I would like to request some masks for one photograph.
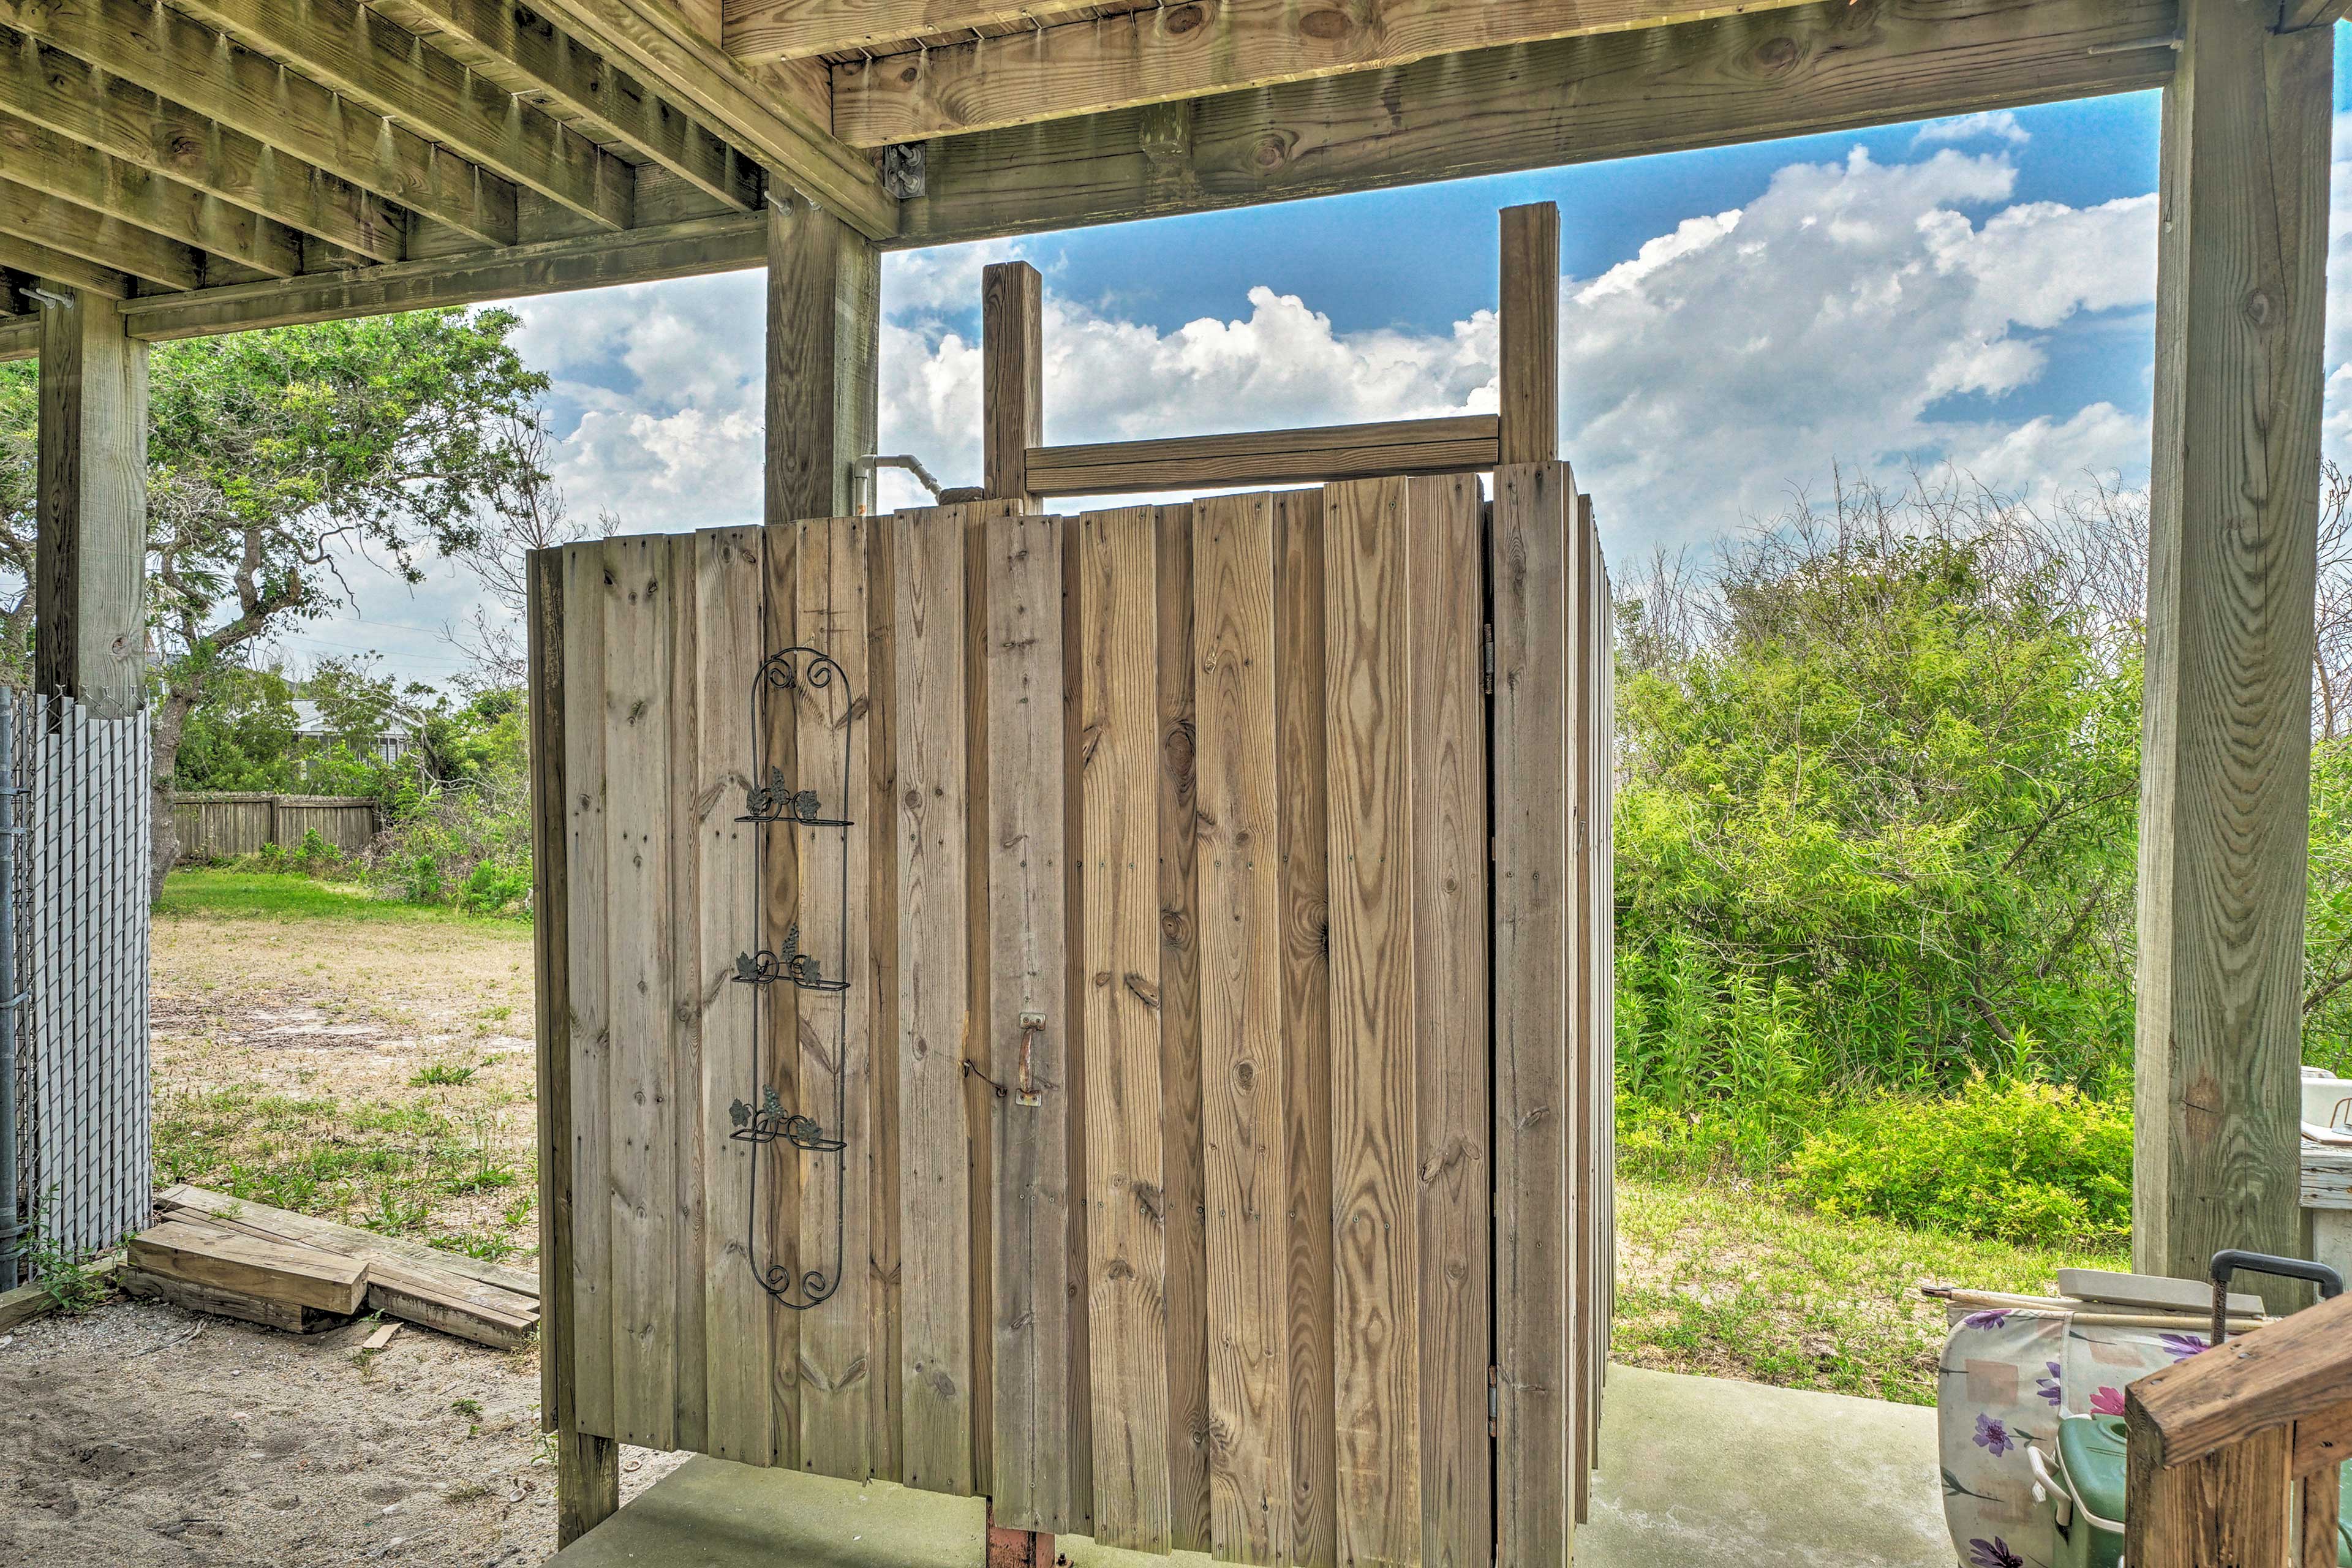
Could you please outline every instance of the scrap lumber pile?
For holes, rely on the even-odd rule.
[[[539,1282],[533,1274],[189,1186],[176,1185],[158,1194],[156,1226],[132,1238],[120,1282],[126,1291],[297,1332],[316,1332],[370,1310],[499,1349],[516,1349],[534,1334],[540,1319]]]

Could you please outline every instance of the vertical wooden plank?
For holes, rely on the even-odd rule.
[[[1188,504],[1158,507],[1155,516],[1159,795],[1161,1072],[1166,1230],[1165,1321],[1167,1329],[1171,1541],[1178,1550],[1206,1551],[1210,1545],[1208,1305],[1197,938],[1196,816],[1192,510]]]
[[[867,1032],[866,914],[869,884],[863,846],[876,828],[859,803],[866,796],[867,761],[863,743],[867,674],[864,520],[844,518],[797,524],[797,640],[824,652],[841,668],[838,684],[806,689],[794,710],[802,787],[817,790],[828,815],[851,818],[851,829],[801,829],[803,952],[816,955],[825,975],[849,977],[850,992],[803,994],[799,1017],[800,1087],[803,1108],[848,1142],[840,1162],[815,1156],[805,1161],[801,1206],[803,1266],[840,1276],[831,1299],[802,1318],[799,1387],[802,1468],[857,1480],[871,1475],[872,1278],[865,1252],[871,1215],[871,1041]]]
[[[1559,215],[1557,204],[1544,203],[1505,208],[1501,213],[1499,318],[1499,463],[1504,466],[1549,462],[1559,458]]]
[[[963,550],[961,509],[952,507],[898,512],[894,526],[899,936],[899,1087],[903,1459],[906,1485],[961,1495],[973,1487],[968,1140],[961,1065],[970,1037],[966,877],[967,750]]]
[[[760,916],[754,826],[743,822],[760,743],[751,713],[763,646],[764,540],[759,530],[709,531],[696,535],[696,614],[700,650],[695,671],[697,721],[693,798],[699,878],[699,960],[695,973],[703,1025],[700,1089],[704,1157],[704,1226],[701,1258],[706,1311],[707,1452],[740,1463],[767,1466],[774,1455],[769,1299],[757,1286],[752,1241],[761,1221],[753,1205],[753,1145],[730,1138],[730,1108],[738,1100],[756,1104],[761,1085],[752,987],[732,983],[735,957],[753,946]]]
[[[677,1354],[674,1215],[676,1130],[670,1096],[671,975],[665,914],[669,898],[669,696],[675,598],[667,538],[641,537],[607,544],[613,588],[605,599],[606,905],[610,1037],[608,1117],[614,1344],[614,1436],[654,1447],[673,1447]]]
[[[1344,1564],[1416,1564],[1422,1553],[1420,1264],[1412,875],[1408,643],[1401,623],[1408,592],[1408,482],[1387,479],[1325,487],[1330,962],[1336,1508],[1339,1560]]]
[[[142,703],[147,599],[145,576],[148,406],[148,344],[128,337],[112,299],[74,289],[42,305],[37,391],[35,691],[73,697],[97,720],[119,719],[135,712]]]
[[[1085,1026],[1092,991],[1087,942],[1088,865],[1085,835],[1086,772],[1095,743],[1084,695],[1087,685],[1087,593],[1083,590],[1087,563],[1083,519],[1062,524],[1062,758],[1066,979],[1064,989],[1070,1013],[1066,1065],[1069,1077],[1067,1154],[1071,1188],[1066,1273],[1074,1289],[1069,1320],[1072,1453],[1070,1482],[1077,1531],[1091,1534],[1095,1529],[1096,1490],[1093,1407],[1096,1386],[1091,1307],[1093,1241],[1089,1217],[1090,1197],[1097,1176],[1089,1152],[1090,1046]]]
[[[570,890],[566,940],[571,1081],[569,1148],[572,1191],[571,1279],[576,1423],[583,1432],[610,1438],[619,1436],[614,1420],[608,1084],[611,1050],[606,890],[606,737],[605,609],[615,590],[609,542],[575,546],[563,552],[563,658],[568,701],[564,736],[566,863]]]
[[[534,887],[533,891],[542,1327],[541,1426],[555,1436],[558,1545],[575,1540],[618,1508],[617,1445],[612,1438],[581,1432],[577,1400],[579,1330],[572,1284],[574,1259],[571,933],[572,914],[568,820],[564,597],[566,564],[562,552],[534,552],[529,565],[528,636]]]
[[[781,1141],[755,1150],[752,1194],[761,1233],[755,1269],[778,1279],[798,1282],[811,1264],[803,1226],[802,1196],[811,1161]],[[778,951],[804,913],[801,830],[784,822],[752,825],[759,854],[759,918],[743,949]],[[759,1094],[746,1098],[755,1107],[772,1088],[785,1107],[805,1112],[809,1105],[801,1079],[802,993],[781,981],[755,988]],[[760,1304],[770,1342],[767,1358],[771,1464],[797,1468],[801,1463],[800,1382],[801,1338],[806,1314],[772,1304],[763,1293]],[[762,658],[802,643],[799,594],[800,531],[795,521],[771,517],[763,531],[762,629],[760,648]],[[758,742],[758,778],[764,783],[780,773],[796,788],[803,787],[796,706],[789,691],[763,686],[753,711]]]
[[[868,642],[866,792],[858,803],[868,875],[868,1025],[874,1086],[873,1143],[868,1170],[872,1207],[869,1252],[871,1341],[875,1356],[868,1382],[875,1473],[892,1479],[902,1479],[901,1193],[899,1015],[899,892],[898,825],[895,524],[886,517],[865,525]]]
[[[1247,1563],[1284,1563],[1292,1558],[1293,1498],[1290,1466],[1286,1085],[1282,1045],[1284,927],[1276,693],[1276,545],[1270,495],[1262,492],[1196,502],[1192,610],[1199,677],[1196,689],[1200,1032],[1208,1276],[1219,1283],[1207,1300],[1212,1538],[1215,1556]]]
[[[1073,1383],[1070,1327],[1076,1303],[1068,1246],[1071,1209],[1068,943],[1066,908],[1062,585],[1064,521],[1038,516],[995,521],[984,538],[986,628],[983,663],[990,792],[984,852],[988,858],[989,1027],[993,1077],[1019,1088],[1025,1049],[1036,1104],[991,1095],[989,1119],[992,1147],[992,1500],[999,1525],[1059,1534],[1080,1528],[1071,1484],[1072,1411],[1084,1391]]]
[[[993,1492],[992,1352],[994,1152],[992,1134],[996,1097],[990,1080],[1003,1081],[996,1040],[990,1028],[992,987],[989,910],[991,767],[987,736],[986,647],[988,619],[987,539],[992,519],[1012,502],[963,506],[961,541],[964,584],[964,695],[967,753],[964,836],[966,860],[964,938],[967,978],[965,1058],[973,1068],[964,1078],[970,1275],[962,1292],[970,1324],[973,1489],[988,1496]]]
[[[1033,503],[1026,484],[1026,450],[1043,444],[1042,279],[1034,268],[1025,260],[988,265],[983,270],[982,308],[984,488],[988,497],[1013,500],[1025,510]]]
[[[2339,1465],[2329,1465],[2297,1479],[2298,1501],[2297,1537],[2299,1568],[2337,1568],[2340,1549],[2339,1537],[2341,1473]]]
[[[1487,1379],[1491,1357],[1488,983],[1487,801],[1483,676],[1485,616],[1480,494],[1475,476],[1410,479],[1406,545],[1410,627],[1409,818],[1418,1194],[1423,1562],[1435,1568],[1490,1564],[1494,1552]]]
[[[1597,1460],[1599,1386],[1606,1354],[1601,1343],[1601,1280],[1608,1270],[1601,1251],[1605,1196],[1600,1184],[1604,1121],[1594,988],[1594,911],[1599,897],[1591,846],[1598,662],[1593,655],[1593,530],[1589,499],[1580,496],[1570,545],[1572,611],[1565,626],[1568,640],[1561,658],[1571,673],[1570,769],[1563,798],[1575,860],[1570,923],[1566,931],[1570,973],[1569,1070],[1577,1106],[1570,1152],[1573,1174],[1571,1285],[1575,1341],[1572,1499],[1576,1521],[1581,1524],[1589,1515],[1591,1475]]]
[[[2275,35],[2273,13],[2218,0],[2187,0],[2163,121],[2141,805],[2133,1244],[2139,1271],[2195,1277],[2221,1247],[2299,1253],[2297,1096],[2307,865],[2311,678],[2325,338],[2334,26]],[[2269,1280],[2259,1286],[2275,1311],[2306,1299],[2302,1286]]]
[[[2124,1560],[2137,1568],[2212,1568],[2222,1564],[2268,1567],[2286,1561],[2292,1508],[2292,1422],[2264,1428],[2230,1447],[2179,1466],[2158,1468],[2160,1438],[2135,1397],[2126,1389],[2127,1489]]]
[[[1096,1539],[1136,1550],[1166,1552],[1171,1542],[1170,1414],[1166,1281],[1167,1210],[1162,1121],[1160,906],[1155,510],[1146,507],[1085,514],[1078,533],[1084,922],[1077,931],[1084,955],[1087,1230]]]
[[[1589,570],[1599,628],[1593,640],[1594,683],[1599,693],[1594,722],[1597,798],[1589,835],[1594,846],[1595,972],[1592,984],[1598,1018],[1595,1033],[1595,1088],[1600,1129],[1594,1145],[1594,1182],[1601,1224],[1595,1246],[1597,1315],[1593,1372],[1591,1385],[1592,1442],[1596,1466],[1612,1332],[1616,1290],[1614,948],[1614,859],[1613,842],[1615,678],[1612,591],[1589,494],[1578,497],[1580,526],[1591,544]]]
[[[1323,498],[1319,489],[1276,492],[1271,501],[1276,563],[1275,692],[1278,741],[1276,768],[1280,795],[1282,1027],[1285,1119],[1287,1354],[1293,1560],[1307,1568],[1331,1568],[1337,1560],[1334,1438],[1330,1023]]]
[[[1565,658],[1573,481],[1563,465],[1542,463],[1497,468],[1490,552],[1493,612],[1494,987],[1495,1312],[1497,1370],[1496,1542],[1500,1561],[1531,1564],[1565,1562],[1572,1532],[1570,1429],[1580,1408],[1571,1347],[1570,1126],[1583,1100],[1569,1079],[1567,925],[1571,916],[1571,843],[1559,794],[1570,774],[1570,665]]]
[[[697,537],[685,533],[669,536],[667,569],[674,613],[666,706],[669,723],[666,815],[670,883],[663,916],[673,994],[667,1091],[674,1116],[673,1140],[666,1153],[673,1207],[674,1445],[683,1449],[707,1450],[709,1398],[705,1253],[706,1230],[707,1126],[726,1127],[725,1121],[706,1122],[702,1046],[707,994],[698,985],[706,968],[702,950],[701,824],[698,816],[700,642]]]

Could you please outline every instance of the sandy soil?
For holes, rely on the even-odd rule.
[[[373,1562],[438,1565],[534,1564],[553,1550],[553,1470],[538,1458],[538,1374],[534,1353],[499,1353],[407,1327],[381,1352],[358,1352],[370,1322],[305,1337],[191,1313],[162,1304],[117,1300],[79,1318],[41,1318],[0,1339],[0,1563],[292,1568]],[[622,1456],[624,1500],[684,1459],[627,1447]]]
[[[537,1351],[503,1354],[408,1326],[380,1353],[357,1352],[373,1322],[303,1337],[120,1298],[78,1318],[41,1318],[0,1339],[0,1564],[257,1565],[535,1563],[553,1549],[553,1472],[539,1451]],[[403,1137],[345,1131],[352,1118],[384,1108],[427,1107],[514,1165],[514,1183],[488,1192],[452,1192],[427,1177],[399,1177],[431,1209],[418,1239],[456,1232],[512,1245],[509,1265],[531,1267],[536,1215],[501,1214],[534,1185],[530,944],[523,926],[178,915],[155,923],[152,992],[158,1121],[215,1091],[285,1098],[331,1109],[278,1121],[232,1107],[216,1120],[253,1129],[205,1144],[262,1163],[290,1161],[310,1147]],[[624,1450],[625,1500],[685,1458]],[[475,1070],[464,1084],[417,1087],[412,1079],[435,1062]],[[364,1213],[340,1212],[325,1186],[312,1210],[355,1224]]]

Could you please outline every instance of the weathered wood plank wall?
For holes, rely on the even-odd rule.
[[[1391,479],[1049,518],[1003,500],[657,540],[603,540],[562,552],[572,1213],[571,1398],[587,1432],[990,1499],[999,1524],[1255,1563],[1458,1563],[1561,1559],[1607,1332],[1606,854],[1605,575],[1564,464],[1506,469],[1492,526],[1472,478]],[[730,1108],[769,1089],[847,1142],[844,1159],[730,1138]],[[753,700],[764,657],[798,643],[837,659],[850,695],[815,704]],[[782,948],[788,931],[848,993],[733,984],[736,954]],[[847,833],[740,820],[774,772],[855,825]],[[761,1294],[757,1270],[795,1280],[841,1268],[830,1300],[796,1312]],[[1493,716],[1485,691],[1490,612],[1502,660]],[[1489,1434],[1489,1368],[1498,1366],[1502,1442]]]
[[[299,847],[308,832],[316,830],[328,844],[348,855],[364,850],[377,834],[376,803],[366,797],[282,795],[253,793],[180,793],[173,795],[173,816],[184,861],[255,854],[271,843],[289,851]]]

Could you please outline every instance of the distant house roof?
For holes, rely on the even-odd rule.
[[[335,733],[335,728],[324,716],[317,701],[307,699],[293,699],[290,703],[295,714],[297,735],[303,738],[328,738]],[[396,712],[386,712],[380,725],[381,738],[412,738],[415,728],[413,721]]]

